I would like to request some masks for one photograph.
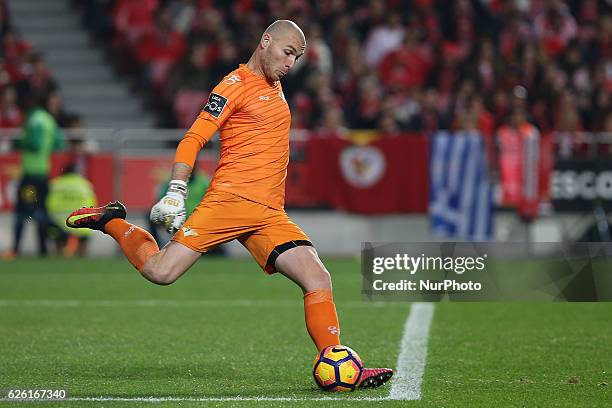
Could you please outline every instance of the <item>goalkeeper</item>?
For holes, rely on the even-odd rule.
[[[126,209],[121,203],[115,202],[99,208],[83,208],[72,213],[65,221],[69,227],[101,230],[115,239],[131,263],[147,280],[160,285],[171,284],[190,268],[200,256],[220,244],[237,239],[244,245],[263,270],[270,274],[280,272],[303,289],[306,327],[318,350],[340,343],[338,317],[333,299],[331,278],[308,237],[288,216],[284,210],[285,183],[289,154],[290,111],[282,90],[280,81],[304,53],[306,44],[303,32],[294,22],[279,19],[266,29],[249,61],[228,74],[212,91],[205,106],[178,146],[167,194],[151,209],[150,220],[165,225],[175,232],[171,242],[160,250],[148,232],[125,221]],[[211,184],[202,201],[186,221],[184,201],[188,194],[187,182],[198,153],[218,130],[220,134],[221,156]],[[365,369],[360,382],[360,387],[381,386],[393,375],[391,369]]]

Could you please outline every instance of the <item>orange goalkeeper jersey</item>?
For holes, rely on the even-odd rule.
[[[243,64],[237,69],[231,72],[213,89],[205,106],[186,136],[197,136],[198,129],[210,128],[204,121],[212,122],[220,131],[221,156],[209,189],[211,191],[226,191],[277,209],[282,209],[284,205],[285,183],[289,154],[289,135],[291,118],[289,108],[282,91],[280,80],[271,85],[261,76],[254,73]],[[207,139],[200,142],[202,146]]]

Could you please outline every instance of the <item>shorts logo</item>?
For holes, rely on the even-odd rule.
[[[207,112],[216,118],[219,118],[227,102],[227,98],[215,93],[211,93],[207,102],[203,110],[203,111]]]
[[[183,230],[183,234],[185,237],[192,236],[198,236],[198,233],[190,228],[191,227],[183,227],[182,230]]]

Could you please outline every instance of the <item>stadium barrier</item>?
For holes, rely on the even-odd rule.
[[[422,135],[364,139],[359,132],[355,139],[327,137],[323,138],[305,130],[294,130],[291,136],[291,159],[288,171],[286,202],[288,208],[317,209],[332,208],[363,214],[408,213],[423,214],[427,212],[429,201],[429,138]],[[69,142],[65,150],[53,155],[51,176],[58,175],[67,163],[76,162],[94,185],[99,202],[121,199],[133,210],[147,212],[157,196],[158,187],[169,178],[174,149],[185,131],[181,129],[80,129],[65,131]],[[602,203],[606,209],[612,208],[612,170],[606,158],[612,154],[612,134],[575,133],[568,138],[567,134],[557,133],[551,135],[549,162],[547,168],[545,195],[561,211],[586,211]],[[8,211],[14,206],[16,185],[20,173],[19,154],[13,147],[20,133],[20,129],[5,129],[0,132],[0,211]],[[219,156],[218,140],[212,140],[199,156],[198,167],[207,174],[212,175]]]

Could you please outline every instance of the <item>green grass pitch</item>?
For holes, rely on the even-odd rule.
[[[252,261],[204,258],[174,285],[159,288],[145,280],[122,259],[62,260],[58,259],[0,262],[0,388],[65,388],[71,397],[101,397],[133,399],[139,397],[172,397],[176,400],[152,402],[108,400],[101,402],[72,401],[31,403],[0,402],[0,406],[135,407],[256,406],[347,406],[455,407],[526,406],[541,407],[612,406],[612,303],[437,303],[431,330],[421,401],[364,401],[359,398],[387,398],[390,387],[330,395],[317,390],[311,375],[311,364],[316,352],[304,327],[301,291],[281,275],[265,276]],[[409,303],[369,303],[361,300],[359,264],[354,261],[327,260],[326,264],[332,273],[344,343],[356,349],[369,366],[395,366]],[[238,401],[235,397],[288,398],[281,401]],[[333,397],[340,401],[319,401],[321,397]]]

